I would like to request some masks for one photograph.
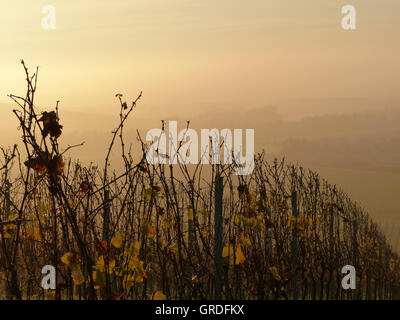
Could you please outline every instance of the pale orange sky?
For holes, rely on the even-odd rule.
[[[144,93],[142,116],[163,116],[172,111],[194,116],[202,110],[229,110],[233,105],[250,109],[268,105],[285,108],[286,113],[308,107],[310,112],[328,112],[335,109],[378,107],[399,100],[398,87],[400,80],[400,45],[398,36],[400,28],[400,2],[396,0],[278,0],[228,0],[54,0],[1,0],[0,5],[0,39],[1,43],[0,76],[0,102],[8,102],[7,93],[23,93],[24,83],[19,59],[23,58],[30,67],[40,66],[39,105],[49,105],[60,99],[62,107],[68,110],[83,110],[104,113],[113,112],[116,105],[115,93],[120,92],[133,99],[141,89]],[[341,27],[341,6],[352,3],[357,9],[357,31],[344,31]],[[54,5],[57,11],[57,30],[46,31],[41,28],[42,7],[48,4]]]

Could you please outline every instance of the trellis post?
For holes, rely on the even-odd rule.
[[[334,210],[333,205],[331,205],[329,210],[330,218],[330,251],[331,259],[330,264],[331,264],[329,272],[330,272],[329,294],[329,300],[333,300],[334,298],[334,289],[333,268],[334,258],[333,260],[334,254]]]
[[[353,222],[353,263],[355,268],[357,269],[358,267],[358,252],[357,235],[358,223],[356,219],[354,219]],[[355,293],[353,297],[356,299],[359,298],[359,297],[360,296]],[[357,288],[360,289],[357,291],[361,292],[361,288]],[[359,283],[358,286],[361,286],[361,283]],[[357,273],[356,274],[357,276]]]
[[[293,298],[294,300],[298,300],[298,250],[297,227],[298,210],[297,205],[297,191],[293,191],[291,199],[292,201],[292,213],[295,219],[295,226],[292,232],[292,247],[291,245],[292,253],[292,267],[293,275],[292,284]]]
[[[223,178],[217,174],[215,181],[215,213],[214,217],[215,247],[215,299],[219,300],[221,299],[222,285],[222,251],[223,247],[222,240],[223,227],[222,222],[222,211],[223,189]]]

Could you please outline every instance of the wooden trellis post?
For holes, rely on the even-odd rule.
[[[358,224],[357,220],[353,220],[353,263],[355,268],[357,269],[358,267],[358,253],[357,234]],[[352,297],[356,299],[360,297],[359,296],[357,293],[354,293]],[[358,283],[357,286],[358,292],[362,292],[361,291],[359,287],[361,286],[361,283]]]
[[[5,192],[5,201],[4,205],[5,213],[5,217],[3,218],[7,219],[10,215],[11,211],[10,213],[10,189],[8,184],[6,184],[7,186]],[[12,290],[9,283],[5,287],[5,293],[6,299],[12,299],[13,293],[12,295]],[[10,244],[12,240],[13,239],[5,239],[6,247],[10,248]]]
[[[193,222],[194,216],[194,208],[190,207],[189,207],[188,211],[192,211],[188,214],[188,249],[189,255],[192,255],[193,251],[194,241],[194,226]],[[190,285],[188,289],[188,293],[189,299],[193,299],[192,281],[193,273],[193,269],[191,264],[188,260],[187,268],[186,273],[187,271],[187,275],[188,282]]]
[[[297,192],[293,191],[291,199],[292,199],[292,213],[295,219],[295,226],[292,232],[292,247],[291,245],[292,253],[292,265],[293,275],[292,284],[293,298],[294,300],[298,300],[298,249],[297,228],[298,209],[297,206]]]
[[[370,266],[368,266],[366,273],[366,300],[371,300],[371,273]],[[365,228],[365,234],[369,235],[369,229],[370,221],[367,221]],[[371,223],[372,225],[372,220]]]
[[[329,291],[329,300],[333,300],[334,298],[334,277],[333,272],[334,272],[332,264],[334,263],[333,259],[334,255],[333,250],[334,252],[334,209],[332,204],[329,209],[330,219],[330,251],[331,259],[330,264],[331,264],[329,272],[330,272],[329,278],[330,276]]]
[[[221,299],[222,285],[222,252],[223,248],[222,237],[223,229],[222,220],[223,222],[222,213],[223,187],[223,177],[217,176],[215,180],[215,214],[214,218],[215,244],[215,299],[219,300]]]

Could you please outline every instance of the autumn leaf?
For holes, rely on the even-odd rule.
[[[84,277],[80,269],[81,268],[76,268],[72,270],[71,273],[72,278],[75,285],[80,285],[84,283],[85,281]]]
[[[24,162],[25,166],[34,170],[40,173],[42,173],[46,171],[48,162],[51,160],[51,156],[48,152],[44,152],[40,151],[36,157],[31,157],[26,161]]]
[[[15,224],[8,224],[3,227],[4,234],[4,238],[7,239],[11,239],[14,234],[14,233],[16,226]]]
[[[247,234],[248,235],[244,235],[243,232],[240,236],[240,242],[245,246],[249,246],[251,245],[251,241],[249,235]]]
[[[55,162],[55,172],[59,175],[61,175],[63,172],[65,164],[61,156],[56,156],[58,157],[54,157],[53,161]]]
[[[240,216],[238,214],[234,214],[231,219],[231,221],[235,224],[239,224],[241,221]]]
[[[61,257],[61,261],[66,265],[69,266],[72,262],[73,253],[69,252],[68,252]]]
[[[231,252],[232,246],[230,245],[228,245],[223,248],[222,257],[227,257],[232,254]]]
[[[79,258],[76,254],[71,252],[68,252],[61,257],[61,261],[68,267],[72,269],[79,265]]]
[[[281,276],[279,274],[277,267],[273,266],[269,268],[269,270],[272,274],[275,279],[279,281],[281,280]]]
[[[118,232],[117,232],[113,238],[111,240],[111,245],[112,245],[116,248],[120,248],[122,245],[123,239],[124,237],[122,233]]]
[[[151,200],[153,194],[153,190],[152,188],[148,188],[144,190],[144,195],[146,200],[149,201]]]
[[[87,193],[90,189],[91,188],[90,184],[87,181],[83,181],[83,183],[82,181],[79,188],[79,192],[83,193]]]
[[[133,246],[131,246],[125,250],[122,254],[122,256],[126,258],[137,257],[139,255],[140,249],[140,243],[137,241],[135,241]]]
[[[97,238],[95,241],[96,245],[96,250],[101,253],[108,252],[108,244],[107,240],[104,240],[100,242]]]
[[[236,250],[235,250],[233,245],[228,245],[223,248],[222,257],[227,258],[225,257],[229,257],[229,263],[230,265],[243,263],[245,261],[245,257],[240,245],[236,246]]]
[[[133,248],[133,254],[134,256],[138,256],[140,251],[140,243],[137,241],[135,241]]]
[[[194,215],[193,208],[189,208],[188,211],[188,220],[193,220]]]
[[[68,252],[61,257],[61,261],[71,270],[71,273],[72,279],[75,285],[80,285],[85,282],[85,279],[80,268],[79,263],[79,258],[76,254],[69,252]]]
[[[166,300],[166,296],[164,295],[162,291],[156,291],[153,295],[153,300]]]
[[[108,244],[107,240],[103,240],[100,244],[102,248],[106,251],[108,251]]]
[[[52,112],[43,112],[41,118],[37,120],[43,122],[43,129],[42,134],[45,138],[46,137],[50,134],[50,136],[54,138],[58,138],[61,135],[63,126],[59,124],[57,115],[55,111],[50,111]]]
[[[236,257],[235,264],[237,264],[244,263],[245,261],[245,257],[240,245],[239,244],[236,248]]]
[[[228,245],[223,248],[222,257],[224,258],[229,257],[229,264],[232,265],[234,264],[233,247],[232,245]]]
[[[4,280],[5,281],[10,281],[11,277],[12,276],[11,271],[7,270],[0,273],[0,279]]]

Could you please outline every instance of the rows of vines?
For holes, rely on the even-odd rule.
[[[113,132],[103,166],[85,166],[67,159],[68,150],[79,145],[62,148],[59,143],[63,128],[60,121],[57,105],[53,111],[39,112],[34,103],[38,71],[31,76],[23,63],[27,81],[26,96],[9,95],[18,106],[14,111],[22,137],[22,147],[2,148],[0,171],[0,297],[8,299],[215,299],[216,240],[223,241],[221,299],[395,299],[400,277],[400,260],[378,227],[363,210],[342,191],[319,177],[317,173],[278,160],[267,161],[263,153],[256,156],[253,174],[246,176],[235,176],[235,165],[210,165],[204,168],[200,165],[151,165],[143,158],[136,161],[125,145],[123,130],[126,119],[133,113],[141,95],[129,105],[117,94],[120,105],[120,122]],[[222,234],[215,234],[215,178],[223,177]],[[342,268],[346,265],[353,265],[357,272],[357,290],[342,289]],[[41,285],[44,265],[53,265],[57,272],[55,290],[44,290]],[[111,171],[110,153],[119,148],[125,169],[118,173]],[[147,146],[142,142],[143,153]]]

